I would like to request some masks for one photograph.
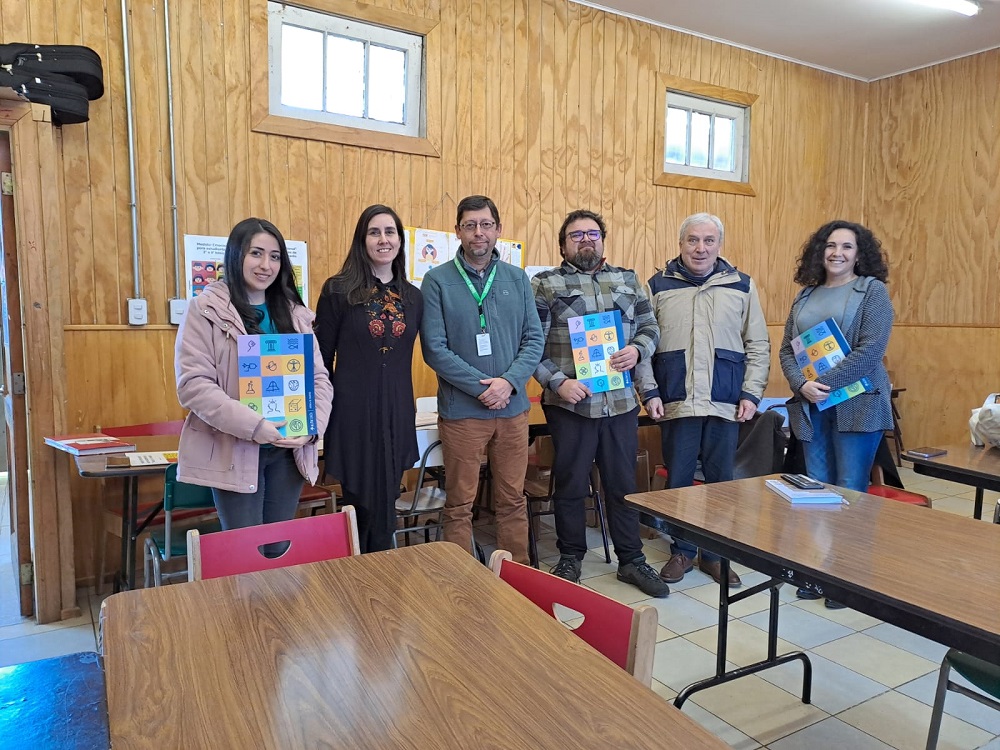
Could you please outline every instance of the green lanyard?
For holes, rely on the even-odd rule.
[[[475,288],[463,266],[457,254],[454,257],[454,261],[459,273],[465,282],[478,306],[478,310],[482,332],[486,333],[486,324],[483,306],[483,302],[490,291],[497,269],[495,264],[486,282],[482,294],[477,293]]]

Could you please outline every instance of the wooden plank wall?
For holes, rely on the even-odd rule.
[[[976,181],[950,203],[925,192],[922,211],[898,211],[914,194],[914,180],[934,181],[926,165],[942,147],[960,152],[991,137],[984,103],[969,141],[949,141],[946,134],[966,121],[942,115],[926,123],[920,97],[962,102],[950,79],[971,96],[989,78],[991,67],[963,80],[965,69],[907,76],[871,85],[559,0],[375,0],[374,5],[437,20],[441,29],[440,72],[442,147],[439,159],[252,132],[250,121],[251,63],[267,50],[249,45],[249,18],[260,16],[265,0],[174,1],[171,22],[176,124],[179,224],[181,233],[225,235],[235,222],[249,215],[267,216],[291,238],[309,242],[311,295],[341,264],[357,216],[368,203],[387,202],[411,225],[449,229],[458,199],[470,193],[490,194],[500,206],[506,236],[524,239],[529,264],[557,262],[556,232],[565,212],[580,206],[602,211],[609,223],[609,257],[645,277],[675,254],[677,225],[689,213],[705,210],[721,215],[727,226],[726,255],[759,280],[767,319],[778,335],[794,292],[791,278],[796,251],[811,230],[829,218],[877,216],[879,230],[908,241],[908,251],[923,258],[926,227],[941,226],[924,213],[971,200],[984,211],[991,204],[975,197],[982,181],[995,185],[997,144],[985,150],[991,161],[983,168],[968,154]],[[108,93],[91,106],[91,123],[64,128],[64,183],[68,222],[66,347],[68,428],[73,429],[180,417],[172,385],[172,327],[167,324],[167,302],[174,290],[162,5],[130,3],[142,264],[140,278],[152,325],[134,331],[125,325],[125,301],[132,289],[121,17],[116,5],[94,0],[4,0],[0,13],[0,40],[86,44],[102,54]],[[653,186],[655,74],[664,73],[759,94],[752,116],[751,176],[756,198]],[[971,325],[986,308],[990,283],[981,265],[947,277],[954,294],[928,293],[944,260],[923,271],[894,260],[895,294],[912,289],[924,293],[900,308],[902,323]],[[98,487],[73,477],[80,512],[76,514],[77,568],[82,578],[92,571]],[[947,254],[989,253],[996,230],[984,217],[974,222],[952,221],[964,241]],[[932,439],[923,395],[904,403],[917,440]],[[912,394],[921,383],[897,342],[892,352]],[[432,374],[419,361],[414,368],[417,394],[433,393]],[[905,180],[897,174],[896,153],[910,148],[911,173]],[[945,302],[974,297],[979,300],[964,318]],[[927,128],[937,128],[935,137],[915,138]],[[782,390],[777,371],[770,390]]]
[[[890,288],[898,317],[888,353],[896,384],[908,388],[902,398],[904,438],[910,446],[968,439],[967,423],[971,408],[980,406],[987,394],[1000,388],[996,352],[1000,350],[1000,274],[1000,128],[1000,101],[992,93],[1000,76],[1000,51],[994,50],[869,85],[870,120],[865,189],[865,211],[871,225],[889,251],[891,262]]]

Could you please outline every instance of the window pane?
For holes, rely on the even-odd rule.
[[[371,45],[369,49],[369,105],[368,117],[382,121],[400,123],[404,123],[404,106],[406,91],[406,54],[401,50]]]
[[[328,112],[358,117],[364,117],[365,84],[364,80],[365,62],[365,45],[361,41],[330,35],[327,39],[327,101],[326,108]]]
[[[714,134],[712,168],[727,171],[733,171],[735,162],[734,119],[716,116],[714,122]]]
[[[711,116],[702,113],[691,112],[691,140],[689,165],[708,168],[709,144],[709,136],[711,124]]]
[[[323,107],[323,89],[322,72],[323,50],[323,33],[290,25],[283,24],[281,46],[281,103],[287,106],[321,111]]]
[[[668,106],[666,119],[665,162],[669,164],[685,164],[685,160],[687,145],[687,132],[688,110]]]

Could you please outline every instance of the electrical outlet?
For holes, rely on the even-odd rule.
[[[187,299],[173,299],[169,300],[169,319],[171,324],[175,325],[179,325],[185,315],[188,303]]]
[[[128,324],[137,326],[146,325],[148,321],[147,312],[147,304],[146,300],[142,298],[127,300],[128,318]]]

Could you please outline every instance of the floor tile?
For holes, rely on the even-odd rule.
[[[768,592],[761,592],[730,606],[729,611],[730,617],[740,618],[764,610],[766,619],[766,613],[769,608],[770,598]],[[685,589],[685,594],[707,605],[717,609],[719,605],[719,585],[713,581],[709,584]],[[740,590],[733,589],[732,593]]]
[[[729,622],[727,637],[726,659],[740,666],[744,666],[767,658],[767,633],[742,621],[735,620]],[[685,635],[687,639],[714,654],[717,647],[718,625]],[[779,638],[776,646],[778,654],[788,653],[797,650],[793,645]]]
[[[682,711],[731,747],[740,750],[755,750],[762,746],[756,740],[741,732],[714,714],[688,699],[682,707]]]
[[[773,742],[769,745],[769,750],[815,750],[819,748],[840,748],[854,750],[893,750],[891,747],[860,730],[834,717],[830,717],[777,741]]]
[[[825,658],[815,653],[809,655],[813,669],[811,702],[820,709],[830,714],[836,714],[846,709],[887,691],[886,686]],[[782,688],[793,695],[800,695],[803,681],[803,666],[801,662],[797,661],[759,672],[761,678]]]
[[[851,634],[853,630],[799,607],[786,606],[779,608],[778,625],[778,636],[800,647],[808,649]],[[740,619],[764,631],[768,629],[769,609]]]
[[[1000,735],[1000,712],[954,691],[948,691],[945,702],[945,713],[985,730],[992,735]],[[929,706],[933,706],[939,672],[934,672],[898,687],[898,692],[915,699]],[[952,670],[951,675],[952,680],[968,688],[976,689],[960,675]]]
[[[94,621],[88,601],[81,604],[81,615],[75,618],[55,622],[42,625],[38,625],[33,618],[24,618],[18,617],[14,623],[0,628],[0,641],[36,635],[62,629],[71,628],[87,625],[91,625]]]
[[[585,579],[586,586],[624,604],[634,604],[650,597],[633,585],[619,581],[616,573],[612,573]]]
[[[708,627],[718,622],[718,607],[710,607],[674,589],[667,599],[650,600],[649,604],[658,610],[659,624],[678,634],[685,634]]]
[[[657,680],[653,679],[651,685],[651,690],[665,700],[672,703],[673,700],[676,696],[677,692],[668,686],[662,683]]]
[[[930,661],[914,655],[904,650],[865,635],[859,633],[819,646],[813,650],[822,656],[863,675],[890,687],[901,685],[936,669],[936,665]]]
[[[712,676],[715,672],[715,657],[713,653],[694,644],[683,638],[676,638],[656,644],[653,671],[654,679],[679,692],[692,683]],[[736,666],[728,662],[727,669],[731,669]]]
[[[832,621],[855,631],[861,631],[882,623],[878,619],[849,608],[834,610],[825,608],[824,599],[810,600],[803,600],[795,598],[792,605]]]
[[[890,745],[901,750],[921,748],[925,746],[931,711],[930,707],[914,699],[894,691],[890,691],[839,714],[838,718]],[[971,750],[979,747],[992,739],[991,735],[978,728],[950,716],[944,715],[937,750]]]
[[[864,634],[903,649],[939,665],[947,651],[947,647],[921,636],[888,623],[883,623],[863,631]]]
[[[79,626],[62,628],[25,636],[0,640],[0,666],[6,666],[83,651],[96,651],[96,643],[93,626],[89,623]]]
[[[826,713],[813,705],[803,704],[799,698],[755,676],[749,676],[696,693],[689,700],[714,714],[741,732],[766,745],[798,731],[827,717]]]
[[[658,624],[657,629],[656,643],[666,640],[678,637],[677,634],[659,625]]]

